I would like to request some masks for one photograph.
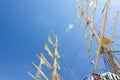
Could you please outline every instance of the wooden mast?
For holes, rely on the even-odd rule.
[[[42,72],[42,65],[46,65],[51,71],[51,76],[52,80],[60,80],[60,77],[58,73],[57,72],[58,68],[60,71],[60,66],[57,61],[57,58],[60,58],[60,56],[58,52],[58,39],[57,35],[54,35],[55,41],[54,43],[49,35],[48,37],[48,41],[52,46],[54,51],[52,54],[52,52],[48,46],[49,45],[45,44],[45,49],[52,59],[53,61],[53,65],[50,64],[43,54],[42,52],[39,57],[37,54],[37,56],[40,60],[40,65],[38,66],[34,63],[32,63],[36,69],[37,71],[37,72],[36,76],[32,75],[29,71],[28,74],[35,80],[39,80],[41,75],[42,76],[46,79],[44,80],[48,80],[47,76],[43,73],[45,72]]]
[[[98,62],[100,57],[100,54],[102,54],[102,50],[101,52],[102,48],[102,46],[103,48],[105,44],[103,44],[104,33],[105,29],[107,16],[108,10],[108,6],[110,2],[108,1],[110,0],[108,0],[107,4],[106,4],[104,17],[102,27],[101,33],[98,45],[98,49],[96,59],[96,65],[94,71],[95,73],[98,66]]]
[[[114,54],[110,51],[112,51],[111,48],[112,43],[111,45],[110,43],[110,47],[107,48],[109,49],[105,48],[104,47],[103,51],[105,54],[111,65],[114,70],[114,71],[120,78],[120,64],[118,64],[118,63],[114,58]],[[116,15],[113,28],[112,32],[112,36],[110,42],[112,42],[113,41],[114,33],[116,25],[118,18],[118,12],[116,12]]]
[[[52,73],[51,78],[52,76],[52,80],[60,80],[60,77],[58,73],[57,74],[57,69],[60,69],[60,67],[57,61],[57,58],[60,58],[60,56],[58,52],[58,36],[56,35],[54,35],[54,37],[56,41],[54,43],[49,35],[48,40],[50,44],[51,44],[54,50],[54,54],[53,55],[47,45],[45,47],[46,50],[53,60],[54,64],[53,63]]]
[[[82,15],[80,14],[78,14],[82,16],[82,17],[79,18],[81,22],[81,18],[84,17],[86,21],[87,21],[91,22],[89,23],[89,27],[91,32],[90,37],[90,43],[88,52],[89,54],[92,44],[92,39],[93,39],[92,37],[94,36],[98,43],[98,49],[97,53],[96,64],[94,70],[95,74],[96,72],[96,68],[97,70],[100,55],[104,53],[105,55],[108,59],[108,60],[110,63],[115,73],[120,77],[120,67],[117,62],[114,58],[113,53],[109,51],[112,51],[111,48],[107,48],[104,46],[110,46],[113,42],[114,32],[116,25],[116,24],[118,17],[118,11],[115,19],[114,26],[112,32],[112,37],[113,38],[109,39],[104,36],[104,28],[105,30],[107,16],[108,8],[110,1],[111,0],[108,0],[105,6],[104,13],[104,17],[102,27],[101,35],[99,37],[98,35],[94,28],[94,15],[96,10],[97,0],[94,0],[93,6],[94,4],[93,8],[92,17],[88,16],[88,12],[87,14],[83,8],[84,7],[79,5],[84,5],[80,3],[82,1],[80,0],[79,2],[78,9],[79,7],[79,13],[81,10]],[[86,3],[88,3],[87,1]]]

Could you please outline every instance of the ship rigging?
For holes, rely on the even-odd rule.
[[[119,80],[120,78],[119,79],[120,75],[120,67],[119,63],[114,56],[113,52],[111,51],[113,51],[111,47],[114,41],[113,42],[114,34],[118,18],[118,12],[116,12],[116,15],[113,27],[112,32],[111,38],[109,38],[104,35],[105,33],[105,29],[107,21],[108,12],[109,8],[110,0],[107,0],[107,1],[104,7],[103,11],[104,17],[103,15],[103,20],[101,28],[100,34],[99,36],[95,29],[94,26],[95,28],[94,20],[95,18],[94,17],[97,6],[97,0],[94,0],[92,4],[93,5],[92,8],[93,8],[92,10],[92,14],[90,17],[88,13],[89,7],[89,0],[86,0],[86,7],[84,8],[86,8],[84,11],[83,0],[79,0],[78,9],[79,10],[78,13],[78,18],[80,19],[80,23],[81,22],[83,18],[84,18],[86,22],[85,23],[86,27],[84,28],[86,29],[85,32],[85,39],[87,34],[87,31],[88,27],[91,33],[90,34],[90,41],[88,53],[89,57],[90,55],[90,49],[91,51],[93,37],[97,40],[98,48],[96,54],[96,61],[94,71],[92,75],[93,75],[93,77],[88,79],[87,77],[85,80],[108,80],[110,79],[115,80]],[[105,77],[101,76],[104,74],[97,74],[96,70],[97,70],[99,62],[99,59],[101,55],[104,55],[104,62],[107,64],[104,64],[108,66],[106,67],[110,67],[113,71],[114,74],[111,73],[113,72],[109,73],[111,72],[107,73],[107,71]],[[110,78],[109,74],[116,75],[115,77]],[[108,77],[109,78],[105,78],[107,75]]]
[[[102,12],[103,14],[103,18],[101,27],[100,31],[101,29],[100,33],[98,33],[96,28],[95,21],[95,16],[98,3],[98,1],[97,0],[93,0],[91,3],[90,0],[79,0],[78,3],[78,18],[80,21],[80,28],[84,28],[82,26],[83,23],[85,26],[84,40],[86,41],[86,39],[88,36],[88,32],[90,32],[90,39],[88,51],[88,57],[91,57],[91,51],[93,43],[93,39],[95,39],[97,42],[98,47],[96,51],[96,59],[93,73],[85,78],[82,79],[85,80],[120,80],[120,60],[116,58],[114,54],[120,52],[119,50],[112,50],[112,46],[114,43],[114,41],[115,31],[118,20],[119,13],[117,11],[116,14],[114,22],[112,29],[111,36],[109,37],[108,38],[105,34],[106,31],[105,30],[107,22],[109,6],[110,4],[110,0],[107,0],[104,7]],[[46,65],[51,71],[51,79],[54,80],[61,80],[61,78],[57,71],[61,69],[59,64],[57,60],[60,56],[58,50],[58,39],[57,35],[54,34],[55,42],[52,40],[50,36],[48,36],[48,41],[52,47],[54,52],[51,51],[47,44],[45,44],[45,49],[50,57],[51,57],[53,61],[53,65],[52,66],[49,62],[41,52],[40,56],[36,56],[40,59],[40,63],[38,67],[34,62],[33,64],[37,71],[36,76],[33,76],[29,71],[28,74],[35,80],[39,80],[42,75],[45,79],[45,80],[49,80],[47,76],[46,76],[42,70],[42,65]],[[99,60],[102,54],[103,56],[103,60],[105,64],[105,67],[106,71],[102,73],[98,73],[97,71],[99,71],[98,67],[100,62],[99,61]],[[94,61],[92,61],[91,64],[94,64]],[[91,8],[91,11],[88,10]],[[84,6],[85,5],[87,6]]]

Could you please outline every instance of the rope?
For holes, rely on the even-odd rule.
[[[82,40],[80,40],[80,44],[81,45],[80,48],[78,43],[77,47],[78,47],[76,51],[73,52],[75,52],[73,56],[73,62],[72,62],[73,64],[74,60],[78,53],[81,49],[84,43],[82,36],[81,37],[80,39],[82,38]],[[82,35],[83,35],[83,34],[82,33]]]
[[[118,46],[116,47],[120,46],[120,44],[118,44],[114,43],[114,46]],[[95,29],[99,32],[100,32],[100,27],[98,30],[97,26]],[[120,40],[120,37],[116,36],[113,37],[118,38],[116,39]],[[106,31],[107,34],[112,34],[108,31]]]
[[[64,60],[67,65],[67,69],[70,69],[67,71],[70,71],[71,76],[72,74],[73,80],[78,80],[74,78],[77,78],[73,76],[75,75],[72,73],[74,73],[72,67],[63,55],[61,53],[61,57],[62,56]],[[70,68],[71,66],[71,70]],[[70,67],[69,68],[69,66],[70,66]]]

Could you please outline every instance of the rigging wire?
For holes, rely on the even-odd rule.
[[[72,63],[71,62],[67,62],[69,61],[65,58],[66,57],[61,54],[61,56],[62,56],[67,67],[68,71],[70,71],[71,76],[72,74],[73,80],[74,78],[75,80],[74,75],[73,73],[77,74],[73,68]],[[78,48],[78,51],[75,52],[77,53],[80,49],[82,47]],[[80,43],[82,44],[82,42],[81,40],[78,41],[81,41]],[[82,34],[83,34],[82,32],[81,36],[82,38]],[[65,46],[64,49],[66,48]],[[76,55],[73,57],[74,58]],[[81,39],[81,38],[80,37],[80,39]],[[69,39],[69,41],[70,41],[70,40]],[[63,53],[63,52],[62,51],[62,53]],[[73,58],[73,60],[74,60],[74,59]],[[70,70],[70,68],[71,68],[71,69]]]
[[[71,77],[71,76],[74,77],[73,74],[71,72],[69,72],[70,71],[69,65],[67,64],[67,62],[64,61],[61,61],[63,65],[67,67],[62,68],[62,70],[64,70],[64,71],[60,71],[65,73],[65,72],[68,73],[68,75],[66,74],[68,77]],[[63,57],[63,55],[60,56]],[[61,65],[61,67],[64,67]],[[63,74],[63,73],[60,73]],[[65,62],[65,63],[64,62]],[[69,73],[68,72],[69,72]],[[69,75],[70,74],[70,75]],[[62,76],[62,75],[61,76]]]
[[[73,70],[69,68],[73,66],[70,66],[69,62],[66,60],[66,58],[61,54],[61,57],[63,57],[64,60],[68,70],[69,69],[68,71],[70,71],[70,73],[72,76],[73,77],[73,80],[75,80],[76,77],[74,77]],[[70,66],[70,67],[69,67]]]
[[[115,54],[114,52],[116,58],[117,56],[120,60],[120,54]]]
[[[98,21],[96,25],[95,23],[95,28],[101,23],[104,16],[102,15],[100,19]]]
[[[100,21],[102,21],[103,16],[99,19],[98,23],[97,23],[95,28],[98,30],[99,33],[100,31],[100,27],[99,30],[97,29],[98,27],[97,26],[99,25]],[[119,37],[115,35],[115,39],[116,38],[120,40],[120,37]],[[120,46],[120,44],[115,44],[116,46]],[[112,23],[114,21],[112,20],[109,22]],[[111,34],[112,35],[108,30],[107,33]],[[110,25],[110,24],[109,23],[109,25]],[[108,26],[108,25],[107,24],[107,26]]]
[[[99,33],[100,35],[100,28],[96,27],[95,28]],[[120,37],[115,35],[114,37],[119,40],[120,40]],[[112,35],[110,31],[106,31],[107,33]],[[115,44],[114,42],[115,46],[120,46],[120,44]],[[113,20],[110,21],[110,22],[111,23]],[[99,19],[99,21],[100,21],[100,20]]]
[[[120,40],[120,37],[115,35],[114,37]],[[97,29],[100,33],[100,28],[97,28],[96,26],[96,31]],[[111,34],[111,32],[107,31],[105,31],[109,34]]]
[[[72,76],[74,80],[75,78],[73,73],[75,73],[73,69],[69,62],[68,61],[67,59],[66,61],[65,55],[64,57],[61,53],[61,55],[63,58],[63,64],[65,61],[65,64],[67,68],[66,71],[67,69],[67,73],[68,71],[70,75],[71,73],[71,76],[69,75],[71,77]],[[68,47],[64,47],[64,49],[66,48]],[[63,54],[64,51],[62,51]],[[71,67],[72,69],[70,69]],[[69,39],[69,41],[70,41],[70,40]]]
[[[84,42],[83,41],[82,35],[84,34],[82,32],[81,35],[79,39],[80,39],[79,42],[80,40],[79,44],[80,42],[80,48],[78,43],[77,47],[78,49],[74,51],[75,53],[73,55],[72,63],[68,63],[71,65],[72,68],[72,64],[73,64],[75,60],[74,60],[78,53],[81,49],[83,45]],[[76,76],[77,74],[79,79],[79,75],[76,70]],[[82,37],[82,40],[81,39]],[[75,70],[74,69],[74,71],[75,71]]]
[[[114,43],[114,46],[118,46],[116,47],[120,46],[120,44],[118,44]],[[98,29],[99,28],[95,28],[100,34],[100,28]],[[106,33],[111,34],[109,31],[106,31]],[[116,35],[115,38],[118,38]],[[119,39],[120,41],[120,38]]]
[[[62,70],[65,70],[63,71],[64,73],[61,74],[64,74],[65,72],[68,73],[65,75],[68,76],[70,78],[71,76],[74,77],[73,74],[70,72],[70,68],[66,64],[64,64],[63,61],[62,64],[64,64],[64,66],[66,66],[66,67],[62,68]],[[62,65],[61,67],[63,67]],[[61,75],[61,76],[63,76]],[[61,71],[62,72],[62,71]],[[67,74],[68,74],[68,75]]]
[[[112,67],[105,55],[104,53],[103,55],[103,59],[105,66],[105,70],[108,71],[114,72]]]
[[[120,65],[120,58],[119,58],[115,56],[115,58],[117,61],[117,63],[118,61]]]
[[[100,26],[99,28],[97,27],[99,24],[101,20],[102,22],[102,19],[100,19],[95,28],[100,31]],[[112,19],[109,23],[112,23],[113,21]],[[107,33],[111,34],[111,32],[107,31]],[[116,37],[118,37],[117,35]],[[101,16],[101,18],[102,18],[102,17]],[[110,25],[111,24],[109,24],[109,25]],[[108,25],[107,24],[107,26],[108,26]],[[120,40],[120,37],[119,38]]]
[[[83,38],[82,37],[83,34],[82,32],[81,37],[81,38],[78,38],[83,40],[78,40],[80,41],[80,48],[78,43],[77,47],[78,47],[76,51],[73,52],[75,52],[73,56],[73,59],[76,59],[74,58],[76,57],[78,53],[81,49],[84,43]],[[73,61],[72,63],[74,63],[74,60]]]

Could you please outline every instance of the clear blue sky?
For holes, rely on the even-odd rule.
[[[89,63],[92,59],[88,60],[87,53],[88,43],[84,44],[83,36],[83,32],[84,31],[79,28],[79,21],[77,18],[77,1],[75,0],[46,0],[0,0],[0,80],[32,80],[32,78],[26,73],[29,71],[35,73],[35,70],[31,63],[33,61],[38,64],[39,60],[37,59],[36,54],[38,54],[41,52],[45,52],[44,49],[44,43],[47,43],[47,38],[49,34],[52,35],[51,31],[53,31],[58,34],[59,42],[60,46],[59,47],[59,51],[61,55],[61,58],[59,61],[62,68],[60,72],[61,76],[64,80],[75,80],[80,80],[81,77],[85,71]],[[120,3],[120,1],[114,0],[116,1],[111,8],[111,10],[117,9],[119,6],[114,4],[119,3]],[[73,24],[74,28],[70,31],[66,31],[67,27],[68,28],[69,24]],[[92,64],[88,67],[92,70],[88,70],[88,72],[92,72],[93,66]],[[44,56],[48,56],[46,52]],[[50,59],[52,58],[48,57],[46,58]],[[92,52],[95,53],[94,49]],[[63,58],[62,56],[64,56],[65,60]],[[46,72],[48,76],[49,73]]]

